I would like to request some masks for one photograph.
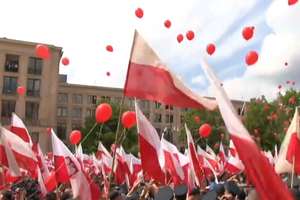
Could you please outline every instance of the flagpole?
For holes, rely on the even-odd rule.
[[[292,173],[291,182],[291,188],[293,188],[294,176],[295,169],[294,171],[295,163],[295,154],[293,157]]]

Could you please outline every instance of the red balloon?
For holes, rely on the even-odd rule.
[[[194,120],[196,123],[200,123],[200,117],[199,116],[195,116],[194,119]]]
[[[112,116],[112,108],[109,104],[105,103],[101,103],[103,104],[98,105],[95,112],[96,122],[99,123],[104,123],[109,120]]]
[[[248,65],[252,65],[256,63],[258,59],[258,57],[259,57],[257,52],[255,51],[250,51],[246,56],[245,60],[247,64]]]
[[[285,66],[288,66],[288,64],[289,63],[285,62]]]
[[[111,45],[107,45],[106,48],[107,51],[109,52],[113,52],[113,47]]]
[[[81,132],[78,130],[73,130],[70,134],[69,139],[71,144],[75,145],[79,143],[81,139]]]
[[[68,58],[67,57],[63,57],[65,58],[62,58],[62,64],[66,66],[69,65],[70,62]]]
[[[17,93],[20,95],[24,95],[26,91],[26,88],[22,86],[18,86],[17,89]]]
[[[182,34],[178,34],[177,39],[178,43],[181,43],[182,42],[184,38]]]
[[[143,17],[144,13],[142,9],[141,8],[137,8],[135,11],[135,13],[136,17],[141,18]]]
[[[47,45],[40,44],[36,45],[36,47],[35,52],[37,57],[44,59],[48,59],[50,56],[50,54],[49,49]]]
[[[286,81],[286,84],[290,84],[290,81]]]
[[[254,29],[253,25],[252,27],[246,27],[244,28],[242,33],[243,37],[245,40],[250,40],[253,36],[255,27]]]
[[[216,48],[214,44],[208,44],[206,49],[208,54],[211,55],[215,52]]]
[[[106,75],[109,76],[110,76],[110,72],[106,72]]]
[[[170,28],[171,26],[171,21],[169,20],[165,20],[164,25],[166,28]]]
[[[295,4],[299,1],[297,0],[288,0],[288,5],[290,6]]]
[[[282,85],[278,85],[278,86],[279,91],[282,87]]]
[[[295,81],[292,81],[292,85],[295,85]]]
[[[211,134],[212,128],[209,124],[206,123],[202,125],[201,126],[199,129],[199,133],[201,137],[206,138]]]
[[[122,118],[121,120],[122,124],[124,127],[129,129],[130,128],[134,126],[135,124],[136,126],[136,116],[135,112],[131,111],[127,111],[122,114]]]
[[[190,32],[189,30],[186,34],[187,39],[189,40],[193,40],[195,36],[194,32],[190,30]]]

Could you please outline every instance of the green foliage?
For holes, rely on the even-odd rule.
[[[292,119],[296,106],[300,104],[300,92],[290,88],[283,96],[280,92],[277,99],[269,102],[262,96],[261,98],[252,100],[247,103],[245,116],[241,117],[242,121],[255,141],[264,149],[273,149],[275,144],[281,144],[288,127]],[[215,111],[211,112],[203,110],[200,111],[196,110],[189,110],[184,114],[185,121],[190,129],[196,142],[200,137],[198,134],[198,130],[201,125],[208,122],[213,128],[212,133],[207,140],[208,144],[212,146],[220,141],[221,137],[220,133],[226,133],[226,128],[219,112],[220,111]],[[181,130],[180,139],[185,143],[186,138],[185,131]],[[195,116],[200,116],[200,124],[194,121]],[[202,146],[206,143],[205,139],[201,139],[200,144]],[[223,140],[223,144],[227,142]]]
[[[96,152],[99,141],[101,141],[105,147],[109,150],[110,150],[110,146],[114,143],[118,124],[120,107],[120,104],[115,103],[113,102],[108,103],[111,105],[113,111],[112,118],[107,122],[103,124],[102,132],[100,135],[101,124],[97,124],[96,128],[94,129],[83,144],[83,148],[85,152],[90,153]],[[136,128],[134,127],[126,131],[126,137],[123,143],[123,145],[124,149],[128,152],[130,152],[136,155],[138,150],[137,145],[138,145]],[[95,119],[94,117],[92,118],[88,118],[86,119],[84,128],[82,128],[83,138],[85,137],[94,125],[95,123]],[[125,105],[123,105],[122,112],[123,114],[123,112],[128,110]],[[121,132],[123,128],[121,123],[120,126],[120,132]]]

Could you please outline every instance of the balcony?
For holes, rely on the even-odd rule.
[[[11,62],[13,63],[7,62],[9,63],[6,63],[5,67],[5,71],[8,72],[18,72],[19,67],[18,64]]]

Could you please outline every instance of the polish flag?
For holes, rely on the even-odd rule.
[[[203,166],[200,162],[197,154],[196,149],[194,145],[194,142],[189,129],[188,129],[186,124],[185,123],[186,135],[187,133],[188,151],[188,156],[190,160],[191,168],[194,171],[195,175],[196,184],[199,186],[200,186],[205,177],[203,176],[205,176],[203,168]]]
[[[294,167],[295,173],[299,174],[300,172],[300,139],[299,133],[300,135],[300,131],[299,122],[300,124],[298,110],[296,107],[295,111],[294,116],[285,136],[285,137],[281,145],[279,153],[277,160],[275,164],[275,169],[277,173],[293,172],[293,160],[294,162]]]
[[[214,175],[219,170],[218,163],[215,157],[205,151],[199,146],[197,146],[198,159],[200,163],[201,166],[203,167],[205,174],[206,177],[210,177]],[[209,162],[209,166],[208,164]]]
[[[36,171],[38,164],[37,158],[36,157],[32,150],[27,143],[18,136],[6,129],[2,127],[0,127],[1,138],[0,143],[0,160],[1,164],[13,170],[11,171],[13,175],[20,175],[20,172],[18,168],[21,168],[28,171],[32,177],[36,177]]]
[[[124,96],[133,97],[155,101],[169,105],[173,105],[179,107],[204,108],[211,110],[216,109],[216,101],[202,97],[194,93],[189,89],[165,66],[157,55],[137,31],[135,31],[131,54],[124,91]]]
[[[56,175],[56,180],[61,183],[66,183],[70,182],[71,184],[73,194],[74,198],[84,199],[88,200],[92,199],[93,195],[90,186],[90,184],[81,168],[80,164],[73,154],[70,151],[64,144],[56,135],[53,130],[52,128],[51,131],[51,135],[52,145]]]
[[[163,165],[167,171],[168,171],[172,178],[173,182],[175,186],[183,183],[185,178],[184,172],[180,164],[179,157],[179,152],[176,146],[172,144],[166,140],[162,137],[161,140],[161,145],[162,149],[161,153],[161,157],[164,157],[164,163]]]
[[[129,153],[130,159],[130,175],[129,179],[130,181],[130,185],[132,185],[136,182],[138,178],[138,174],[142,171],[142,168],[140,159],[136,158],[134,155],[130,154]]]
[[[227,159],[224,148],[222,142],[220,142],[220,146],[218,155],[219,159],[220,162],[223,167],[224,167],[225,163],[226,163]]]
[[[228,152],[230,156],[237,157],[238,157],[237,151],[235,147],[233,142],[231,141],[233,140],[230,140],[229,145],[229,152]]]
[[[140,155],[141,159],[142,167],[144,174],[148,177],[152,178],[157,181],[161,183],[165,183],[165,176],[163,171],[161,167],[159,158],[161,145],[160,144],[160,140],[158,134],[156,130],[147,119],[143,114],[139,107],[138,106],[137,102],[135,102],[135,106],[137,121],[137,126],[139,142]]]
[[[226,172],[227,171],[229,174],[236,175],[234,174],[239,174],[244,171],[245,168],[243,164],[239,158],[237,157],[233,157],[235,156],[230,155],[228,158],[226,163],[224,167]]]
[[[274,168],[270,164],[266,158],[264,157],[246,129],[241,122],[233,106],[227,96],[225,90],[221,87],[221,83],[216,76],[213,71],[210,67],[206,62],[202,60],[201,63],[202,67],[211,83],[215,91],[216,99],[218,103],[220,112],[222,116],[226,126],[236,148],[237,152],[245,167],[246,174],[249,179],[251,183],[253,183],[261,199],[276,200],[280,199],[284,199],[288,200],[293,198],[286,185],[282,181],[280,177],[275,173]]]
[[[113,160],[111,155],[101,142],[99,142],[98,147],[97,153],[96,156],[99,160],[101,160],[105,174],[110,174],[112,170],[112,160]]]
[[[14,113],[12,113],[12,116],[10,130],[11,132],[17,135],[21,138],[26,142],[32,145],[32,142],[31,137],[26,127],[21,119]]]
[[[131,163],[127,163],[127,157],[125,152],[123,148],[122,147],[118,147],[116,151],[116,167],[114,171],[115,176],[115,180],[118,185],[120,185],[126,182],[127,182],[128,187],[130,185],[129,181],[130,171],[129,167],[130,168],[129,164]]]

